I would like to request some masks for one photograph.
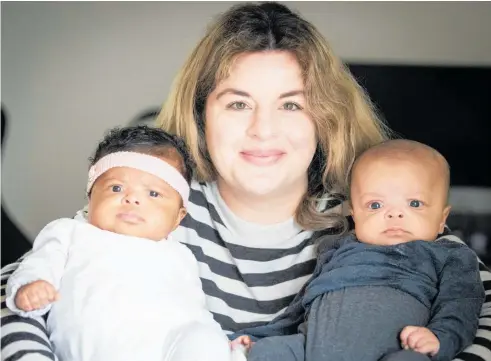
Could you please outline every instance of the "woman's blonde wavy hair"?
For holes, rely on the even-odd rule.
[[[348,174],[356,156],[372,146],[388,139],[389,130],[378,117],[368,97],[339,58],[333,54],[331,47],[319,31],[311,24],[282,4],[268,3],[238,4],[217,18],[185,62],[175,80],[169,96],[157,119],[158,125],[165,130],[184,138],[196,162],[195,178],[199,181],[212,181],[216,179],[216,172],[207,150],[205,135],[205,101],[217,84],[227,77],[237,56],[247,52],[269,51],[276,50],[288,51],[295,55],[303,72],[307,108],[316,127],[318,146],[308,172],[308,189],[296,212],[296,220],[304,229],[315,230],[330,228],[344,228],[346,219],[337,212],[327,212],[319,206],[321,200],[332,200],[345,195],[348,188]]]

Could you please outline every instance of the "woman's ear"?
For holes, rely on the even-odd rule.
[[[439,226],[439,234],[442,234],[444,230],[447,218],[448,218],[451,208],[451,206],[447,206],[443,211],[442,218],[441,222]]]

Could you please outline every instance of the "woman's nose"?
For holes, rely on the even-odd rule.
[[[267,139],[273,137],[278,133],[279,129],[279,120],[275,118],[274,114],[266,110],[256,109],[254,112],[253,116],[248,132],[250,136],[261,139]]]

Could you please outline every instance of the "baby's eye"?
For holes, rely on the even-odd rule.
[[[281,107],[285,110],[290,111],[294,111],[301,110],[302,108],[301,106],[294,102],[287,102]]]
[[[373,210],[376,210],[381,208],[382,206],[383,205],[379,202],[372,202],[369,204],[369,208]]]
[[[151,197],[155,197],[156,198],[160,196],[160,194],[158,192],[154,191],[150,191],[149,194]]]
[[[410,207],[418,208],[422,206],[423,205],[421,201],[417,200],[411,200],[409,206],[410,204]]]
[[[122,188],[122,187],[118,185],[114,185],[113,187],[112,185],[112,191],[115,192],[121,192]]]

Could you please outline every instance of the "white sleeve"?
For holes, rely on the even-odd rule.
[[[17,292],[20,287],[38,280],[43,280],[53,285],[55,289],[59,289],[61,278],[63,274],[68,255],[68,251],[72,236],[74,230],[78,221],[71,219],[58,219],[48,224],[39,234],[34,241],[32,250],[22,261],[18,268],[10,277],[7,284],[6,295],[6,305],[9,309],[23,317],[34,317],[43,315],[49,311],[51,304],[41,309],[27,312],[17,308],[15,304],[15,297]]]

